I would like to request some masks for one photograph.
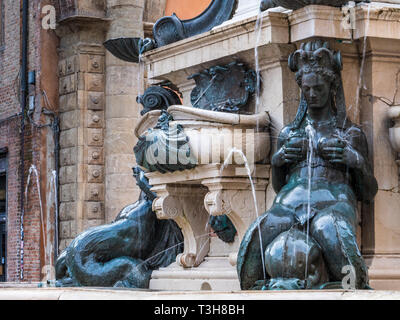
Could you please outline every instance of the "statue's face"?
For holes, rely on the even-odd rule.
[[[309,107],[312,108],[322,108],[326,106],[330,97],[331,83],[325,80],[322,76],[317,74],[313,72],[314,73],[304,74],[302,80],[302,90],[303,92]]]

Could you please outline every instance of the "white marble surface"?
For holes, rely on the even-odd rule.
[[[161,292],[141,290],[142,291],[126,290],[115,290],[106,288],[102,289],[90,288],[45,288],[41,289],[25,288],[8,288],[2,289],[0,286],[0,300],[237,300],[336,300],[400,300],[400,291],[344,291],[340,290],[324,291],[277,291],[217,292],[198,291],[192,292]]]

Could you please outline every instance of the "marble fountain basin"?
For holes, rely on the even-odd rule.
[[[167,111],[175,120],[170,122],[170,126],[179,124],[184,128],[184,132],[188,136],[191,153],[197,160],[199,164],[225,163],[229,164],[244,165],[244,160],[240,153],[242,152],[246,157],[249,164],[259,163],[264,161],[268,158],[270,151],[270,135],[268,131],[270,120],[269,114],[266,112],[250,115],[212,111],[179,105],[169,106]],[[156,110],[147,113],[142,117],[135,129],[135,134],[137,137],[145,135],[147,130],[155,126],[162,111]],[[233,147],[237,152],[231,153]]]

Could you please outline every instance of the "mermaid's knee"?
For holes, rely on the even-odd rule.
[[[341,281],[346,274],[346,267],[352,267],[355,273],[354,277],[356,278],[357,288],[363,288],[367,282],[367,268],[359,250],[353,225],[345,218],[335,215],[335,212],[320,214],[314,218],[311,224],[310,233],[320,246],[322,250],[324,258],[326,262],[333,281]]]
[[[295,221],[293,213],[287,209],[278,205],[275,205],[268,211],[262,216],[253,223],[255,223],[254,227],[259,227],[263,241],[265,245],[269,244],[272,241],[280,234],[290,229],[295,223]]]

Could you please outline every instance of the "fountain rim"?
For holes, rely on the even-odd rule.
[[[189,120],[192,124],[198,122],[200,125],[206,123],[211,123],[234,126],[255,127],[264,128],[270,125],[271,121],[269,113],[266,111],[251,115],[235,114],[225,112],[213,111],[178,105],[168,107],[167,112],[171,114],[175,122],[183,124]],[[147,113],[140,119],[135,128],[134,133],[138,138],[145,133],[150,126],[155,125],[162,112],[161,110],[154,110]]]

